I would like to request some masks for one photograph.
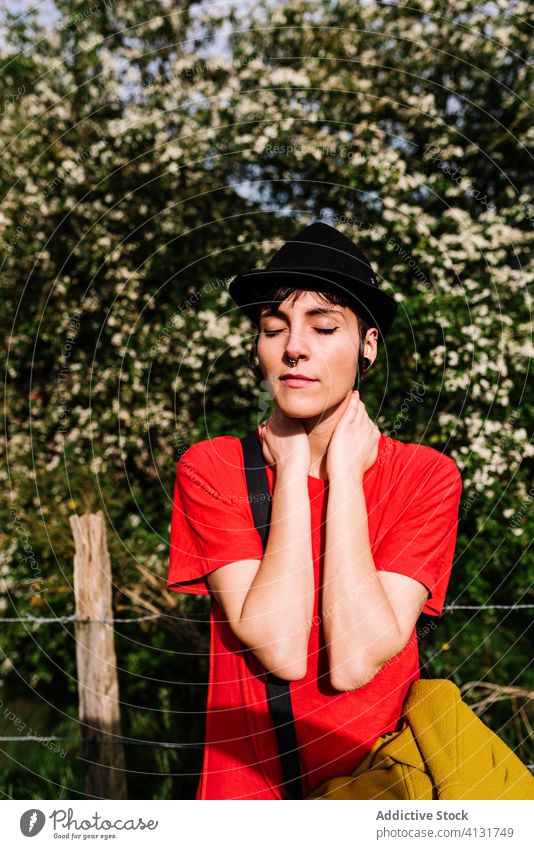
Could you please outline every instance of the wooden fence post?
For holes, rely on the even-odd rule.
[[[120,727],[120,711],[113,622],[75,622],[79,710],[82,737],[91,739],[84,743],[83,753],[87,763],[85,791],[91,797],[106,799],[127,799],[124,752]],[[107,547],[105,522],[102,510],[94,514],[74,515],[69,518],[75,544],[74,569],[75,610],[77,619],[87,620],[112,619],[112,590],[110,557]]]

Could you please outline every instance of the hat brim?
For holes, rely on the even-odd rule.
[[[373,285],[356,279],[350,275],[335,271],[327,274],[324,269],[311,268],[291,269],[263,269],[253,270],[236,276],[229,285],[228,290],[230,295],[240,308],[253,322],[257,323],[258,302],[251,302],[251,288],[272,285],[273,278],[279,278],[279,285],[286,284],[293,287],[319,291],[324,290],[331,290],[347,298],[352,304],[357,314],[371,325],[377,327],[382,338],[386,337],[393,323],[397,309],[397,303],[391,296]]]

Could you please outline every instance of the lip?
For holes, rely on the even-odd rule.
[[[308,378],[302,375],[293,375],[283,376],[279,379],[286,385],[292,388],[304,388],[310,386],[316,382],[316,379]]]

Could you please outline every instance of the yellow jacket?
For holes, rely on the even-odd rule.
[[[403,708],[401,728],[378,738],[364,760],[351,775],[332,779],[320,785],[307,799],[448,800],[472,799],[534,800],[534,777],[504,741],[487,727],[461,698],[459,688],[449,679],[419,679],[411,683]]]

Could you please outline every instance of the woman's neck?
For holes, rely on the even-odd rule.
[[[326,464],[328,446],[333,432],[337,423],[343,414],[350,400],[351,392],[337,405],[326,410],[320,415],[300,420],[307,433],[310,446],[310,475],[323,479],[327,479]]]

